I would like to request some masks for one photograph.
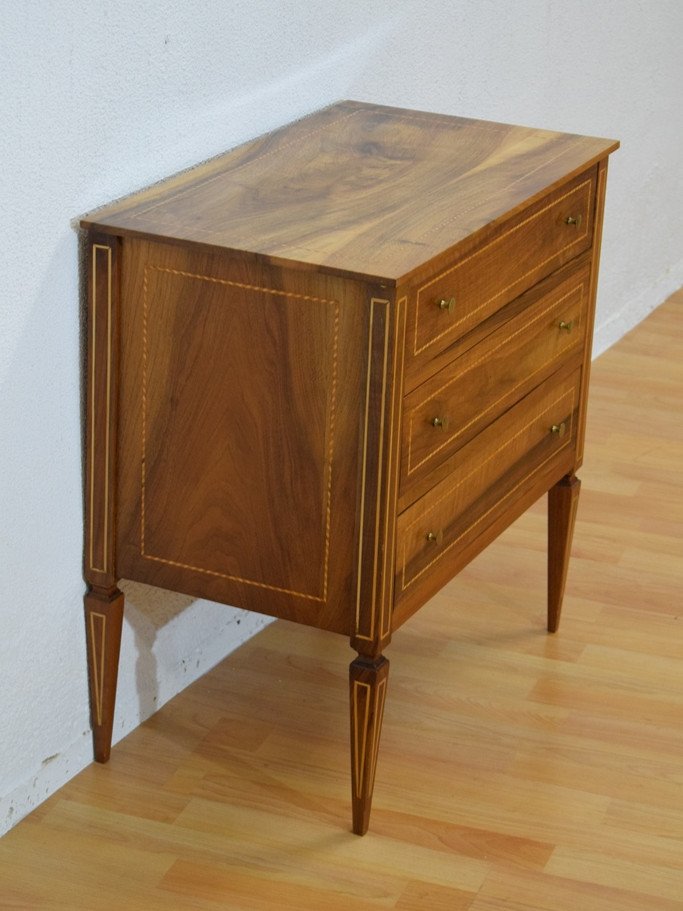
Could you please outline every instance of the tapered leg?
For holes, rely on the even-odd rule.
[[[113,725],[124,602],[124,595],[117,589],[109,590],[92,588],[84,595],[91,715],[95,760],[103,763],[108,761],[110,755]]]
[[[548,492],[548,630],[556,633],[559,624],[568,566],[581,482],[574,474],[568,474]]]
[[[362,836],[368,828],[386,692],[389,664],[386,658],[371,659],[360,656],[350,664],[351,748],[353,832]]]

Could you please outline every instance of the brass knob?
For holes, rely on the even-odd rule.
[[[447,311],[450,313],[452,313],[455,307],[455,297],[451,297],[447,299],[443,298],[437,300],[436,303],[439,309],[443,311]]]
[[[441,545],[443,540],[443,531],[436,532],[436,533],[429,531],[426,536],[426,540],[437,545]]]
[[[447,416],[439,417],[437,416],[432,419],[431,423],[433,427],[444,430],[444,431],[448,428],[449,424],[449,420]]]
[[[581,224],[582,220],[582,215],[578,214],[577,216],[568,216],[565,220],[566,225],[573,225],[578,228]]]
[[[562,421],[561,423],[557,424],[553,424],[550,429],[550,433],[556,434],[561,437],[565,434],[566,430],[566,422]]]
[[[568,333],[570,333],[573,327],[573,321],[572,320],[568,321],[559,321],[559,329],[564,330]]]

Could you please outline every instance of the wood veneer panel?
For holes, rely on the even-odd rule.
[[[209,162],[91,214],[82,223],[118,233],[130,233],[248,251],[276,262],[284,260],[358,275],[397,280],[467,238],[534,201],[556,185],[596,162],[618,146],[614,141],[348,101],[333,106],[244,145]]]
[[[584,269],[573,274],[551,292],[507,322],[478,345],[450,364],[405,397],[404,406],[401,485],[401,497],[413,485],[432,475],[433,470],[523,396],[562,366],[572,361],[583,347],[588,299],[588,271]]]
[[[332,277],[269,269],[233,258],[126,239],[125,246],[121,401],[122,405],[119,543],[122,576],[348,633],[355,598],[354,578],[349,572],[359,548],[353,513],[347,506],[359,497],[361,430],[358,415],[363,413],[369,351],[355,342],[367,337],[368,303],[366,287]]]

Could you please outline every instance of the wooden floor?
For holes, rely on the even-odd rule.
[[[364,839],[351,835],[346,670],[352,654],[342,638],[281,622],[267,628],[117,746],[109,765],[88,768],[0,841],[0,908],[61,911],[246,909],[446,911],[681,911],[683,907],[683,347],[682,291],[595,363],[583,485],[561,631],[555,637],[544,634],[545,506],[541,502],[398,632],[388,652],[392,665],[370,832]]]

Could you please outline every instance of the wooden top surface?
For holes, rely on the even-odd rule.
[[[476,231],[503,218],[616,149],[616,141],[347,101],[327,108],[86,216],[81,225],[113,233],[186,241],[257,254],[275,262],[287,261],[322,267],[331,271],[396,281],[458,244]]]

